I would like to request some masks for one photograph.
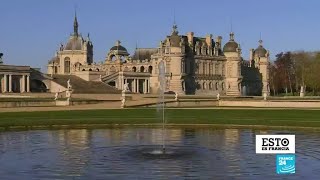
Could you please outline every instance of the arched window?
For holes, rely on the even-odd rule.
[[[212,82],[210,82],[209,85],[209,89],[212,90],[213,89],[212,84]]]
[[[96,71],[99,71],[99,68],[96,68]]]
[[[115,55],[111,55],[110,59],[112,60],[110,61],[115,61],[117,59]]]
[[[151,66],[148,67],[148,72],[152,74],[153,67]]]
[[[136,70],[137,70],[135,66],[132,68],[133,73],[134,72],[136,72]]]
[[[85,69],[82,69],[82,71],[85,71]]]
[[[66,73],[70,73],[70,59],[71,58],[67,57],[64,59],[64,72]]]
[[[54,72],[55,74],[58,73],[58,67],[55,66],[54,68]]]
[[[217,91],[219,86],[219,85],[217,81],[215,84],[215,87]]]
[[[92,71],[91,67],[89,70],[90,71]]]
[[[140,68],[140,72],[144,72],[144,66],[141,66]]]
[[[125,62],[125,57],[123,56],[120,57],[121,62]]]
[[[224,83],[222,81],[221,88],[223,91],[224,89]]]

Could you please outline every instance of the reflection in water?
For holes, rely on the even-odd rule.
[[[167,129],[168,156],[159,156],[149,153],[157,149],[161,143],[161,129],[153,128],[116,128],[114,129],[100,129],[92,130],[88,129],[70,130],[42,131],[0,132],[0,173],[1,179],[114,179],[172,179],[176,178],[187,179],[232,179],[236,177],[247,179],[256,179],[260,178],[279,179],[284,178],[275,174],[275,155],[255,155],[255,134],[265,133],[260,131],[236,129]],[[285,132],[296,134],[297,175],[290,177],[296,179],[317,179],[320,174],[320,165],[319,134],[302,132]],[[281,133],[281,131],[268,131],[267,134],[274,134]]]

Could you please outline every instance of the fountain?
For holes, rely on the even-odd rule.
[[[165,124],[166,126],[165,113],[165,107],[164,94],[166,86],[165,71],[165,66],[163,61],[161,61],[158,66],[159,70],[159,76],[158,76],[160,84],[159,89],[159,99],[157,108],[157,112],[163,114],[161,115],[162,123],[162,152],[164,155],[166,151],[165,143],[166,129]]]

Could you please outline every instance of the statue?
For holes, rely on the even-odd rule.
[[[2,57],[3,57],[3,53],[0,53],[0,64],[3,64]]]
[[[265,102],[267,99],[267,93],[264,93],[263,95]]]
[[[67,84],[67,89],[70,90],[72,89],[72,86],[70,82],[70,79],[68,79]]]
[[[56,91],[54,100],[56,101],[58,98],[59,93],[57,92]]]
[[[220,94],[218,92],[217,96],[217,100],[220,100]]]
[[[175,101],[178,101],[178,94],[179,93],[175,92]]]
[[[300,97],[304,97],[305,93],[304,86],[302,84],[300,91]]]
[[[122,93],[130,92],[129,85],[128,83],[125,83],[123,88]]]
[[[67,90],[66,93],[67,102],[70,103],[71,95],[71,91]]]
[[[125,106],[125,104],[126,100],[124,96],[121,101],[121,108],[124,108]]]

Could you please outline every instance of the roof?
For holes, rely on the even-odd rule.
[[[257,49],[254,50],[254,56],[263,57],[265,57],[267,52],[267,50],[261,45],[259,45]]]
[[[54,62],[55,63],[59,63],[59,59],[60,60],[58,56],[54,56],[49,62],[49,64],[52,64]]]
[[[151,55],[157,53],[158,51],[158,49],[156,48],[137,48],[135,51],[133,57],[132,55],[132,59],[137,60],[142,60],[149,59],[149,60],[151,59]]]
[[[83,38],[80,36],[72,35],[66,44],[64,48],[64,50],[82,50],[82,49],[84,42]]]
[[[110,50],[117,50],[126,51],[128,50],[124,47],[120,45],[116,46],[112,46],[114,47],[110,48]]]
[[[231,40],[225,44],[223,48],[223,52],[236,52],[238,47],[239,47],[238,43],[234,42],[236,41]]]

